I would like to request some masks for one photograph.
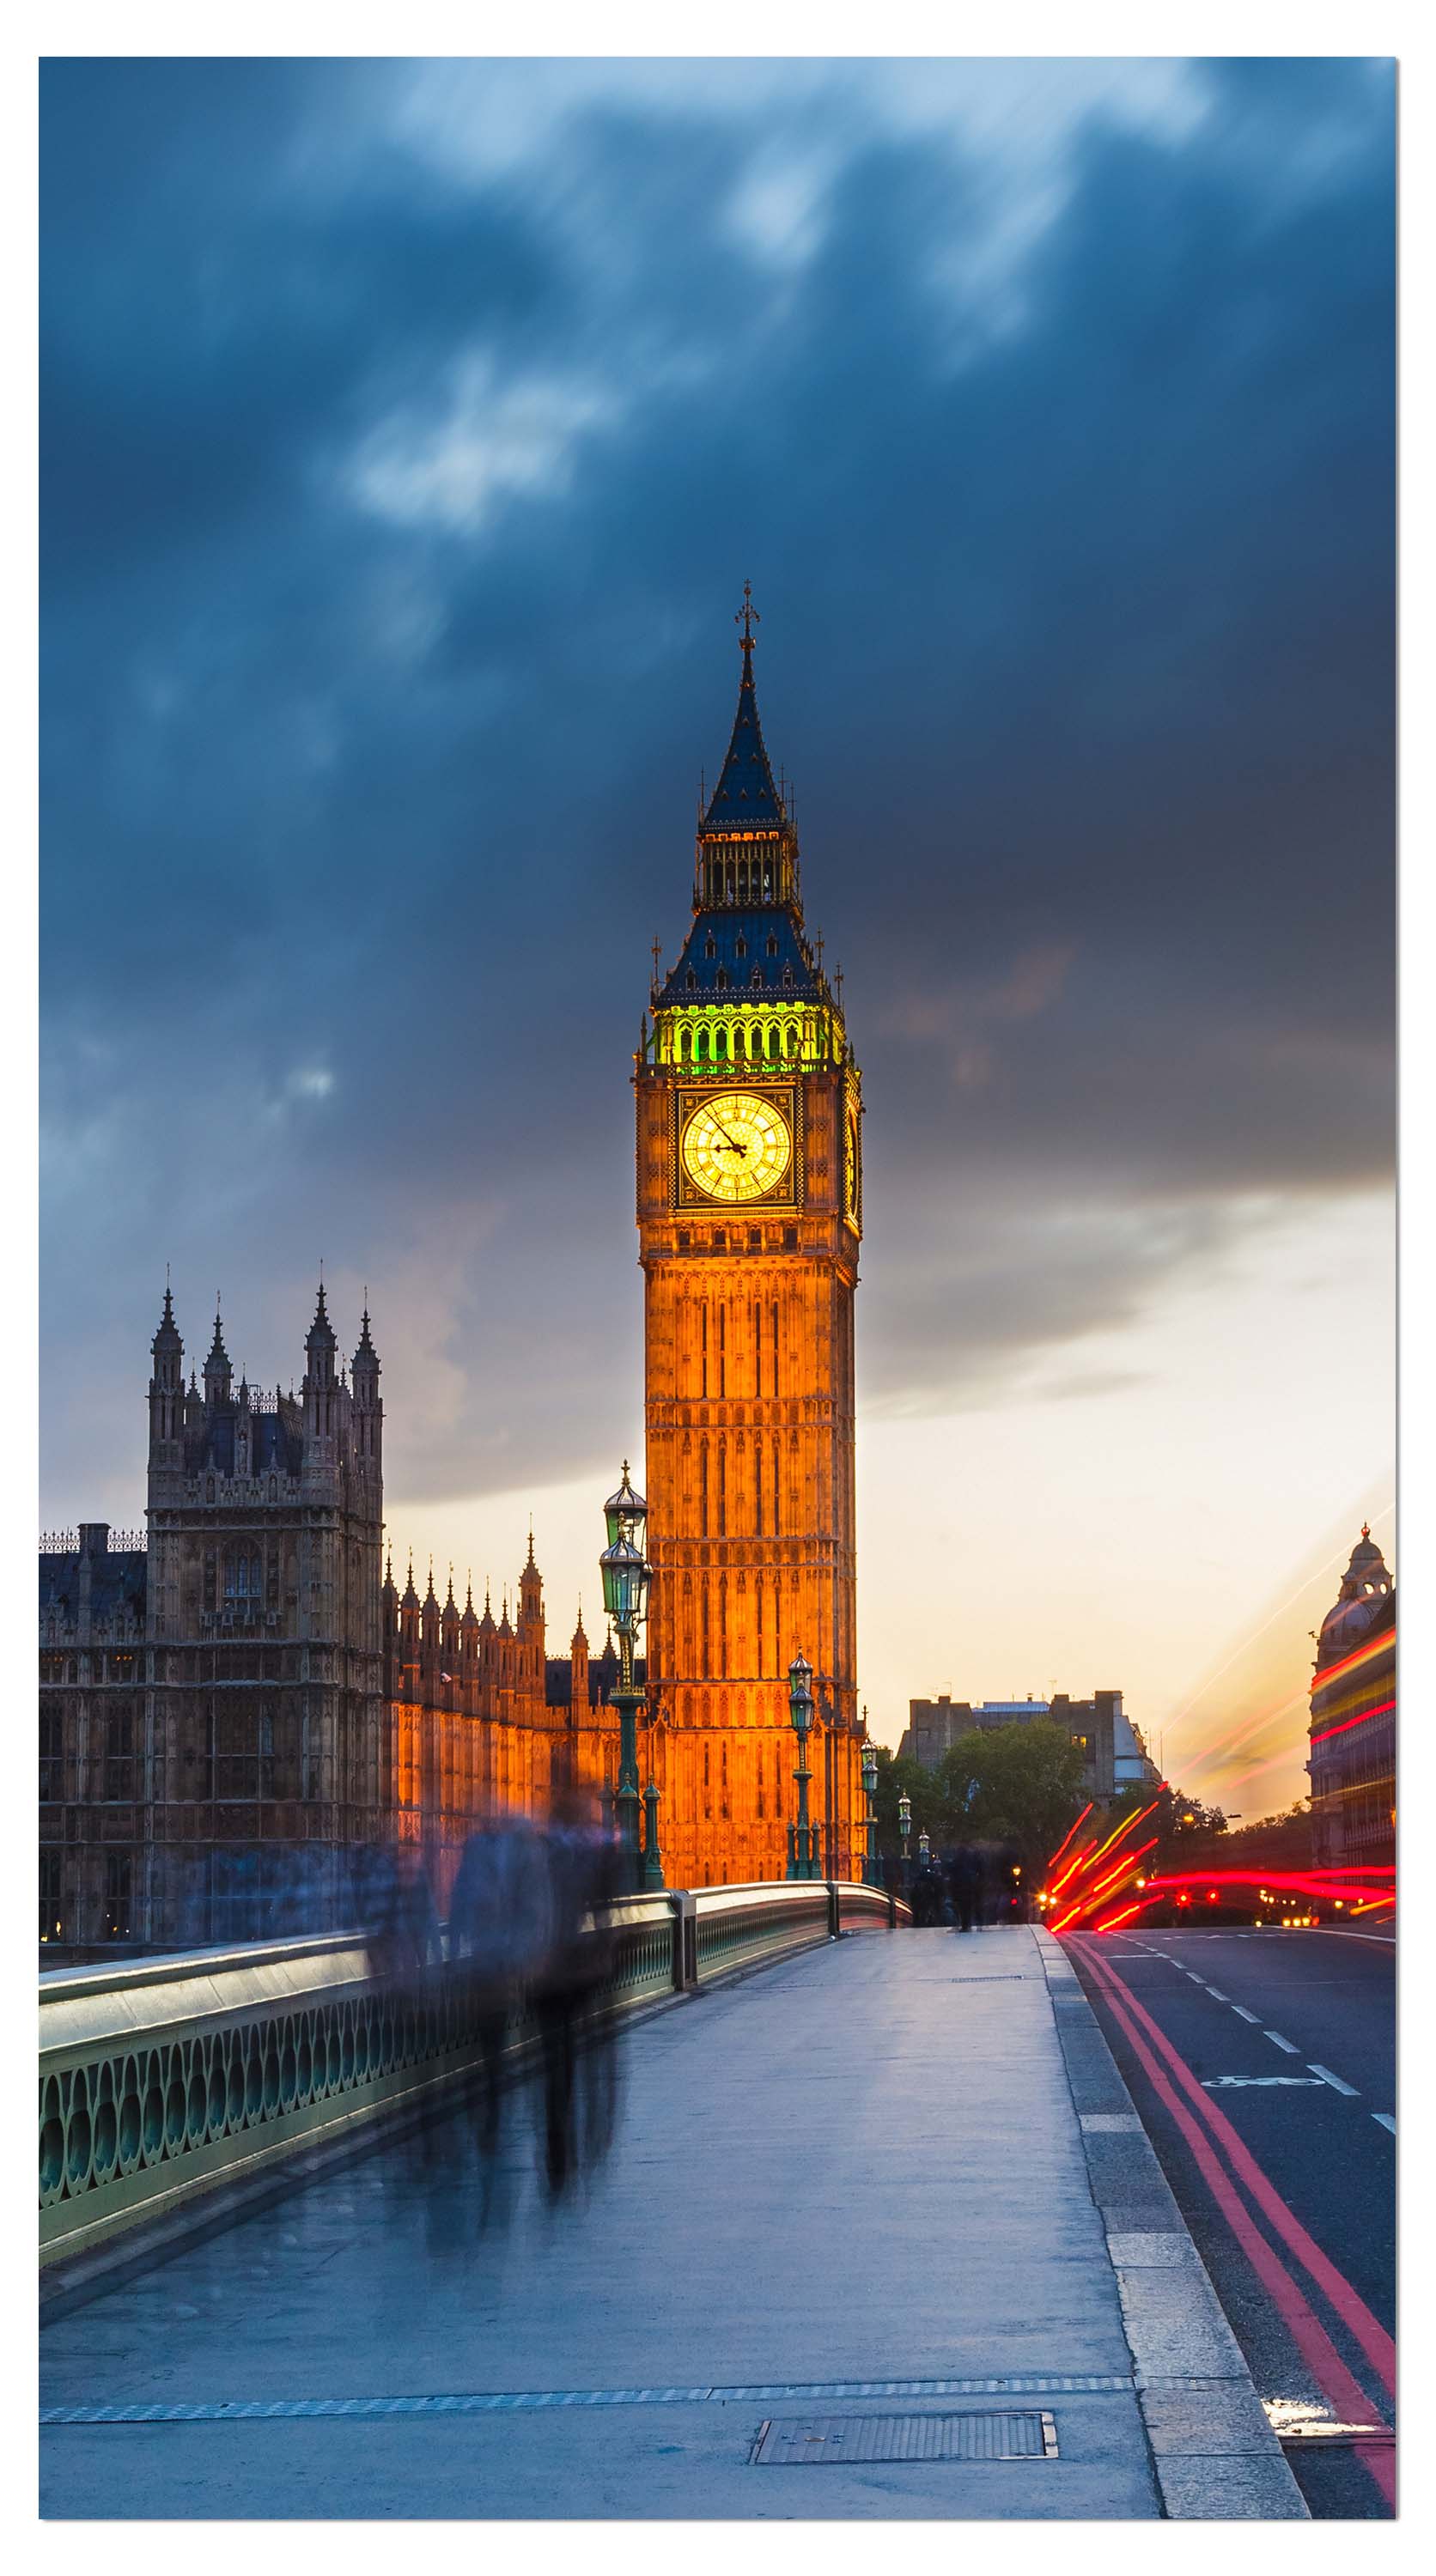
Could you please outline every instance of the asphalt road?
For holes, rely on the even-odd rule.
[[[1282,2424],[1394,2422],[1389,2362],[1381,2343],[1396,2327],[1395,1948],[1392,1937],[1322,1930],[1149,1931],[1069,1938],[1067,1946],[1265,2401],[1282,2406]],[[1389,2518],[1392,2454],[1378,2446],[1292,2439],[1286,2449],[1314,2517]]]

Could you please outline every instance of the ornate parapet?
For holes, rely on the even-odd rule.
[[[250,2178],[294,2151],[330,2142],[377,2114],[416,2104],[471,2072],[480,2054],[473,1996],[462,1969],[440,1959],[403,1979],[376,1975],[366,1941],[357,1933],[40,1974],[39,2189],[41,2263],[88,2252],[117,2232],[223,2185]],[[843,1932],[905,1923],[908,1909],[864,1886],[767,1884],[636,1897],[614,1908],[603,1926],[612,1950],[597,2009],[619,2014]],[[533,2046],[532,2027],[520,2016],[509,2034],[515,2051]]]

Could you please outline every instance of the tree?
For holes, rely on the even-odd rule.
[[[1299,1871],[1309,1869],[1314,1861],[1310,1798],[1300,1798],[1284,1812],[1227,1830],[1221,1845],[1223,1865],[1241,1868]]]
[[[1169,1788],[1162,1789],[1154,1822],[1159,1838],[1156,1866],[1162,1870],[1202,1867],[1203,1861],[1212,1861],[1219,1840],[1226,1850],[1227,1818],[1220,1808],[1204,1806],[1200,1800]]]
[[[1015,1844],[1028,1871],[1040,1871],[1081,1811],[1083,1756],[1064,1726],[1040,1719],[996,1728],[965,1731],[937,1766],[936,1780],[941,1795],[946,1839],[988,1840]]]

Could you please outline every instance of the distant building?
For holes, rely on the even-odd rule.
[[[1099,1804],[1131,1786],[1158,1786],[1158,1771],[1148,1756],[1141,1735],[1123,1710],[1121,1691],[1099,1689],[1089,1700],[1075,1701],[1064,1693],[1042,1701],[1030,1695],[1020,1700],[977,1703],[955,1701],[945,1694],[934,1700],[911,1700],[908,1726],[898,1751],[932,1770],[965,1734],[1045,1719],[1067,1728],[1083,1755],[1083,1784],[1087,1795]]]
[[[1311,1691],[1309,1762],[1315,1865],[1395,1864],[1396,1590],[1381,1552],[1364,1524],[1335,1603],[1321,1625]]]

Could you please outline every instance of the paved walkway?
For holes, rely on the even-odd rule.
[[[426,2171],[412,2142],[349,2164],[46,2327],[41,2344],[43,2406],[329,2401],[318,2416],[56,2426],[42,2433],[42,2510],[50,2517],[1156,2518],[1159,2510],[1110,2266],[1035,1938],[1017,1927],[962,1939],[950,1933],[862,1934],[667,2010],[627,2036],[623,2111],[615,2153],[584,2194],[550,2213],[536,2189],[529,2089],[511,2103],[508,2223],[477,2232],[478,2183],[457,2145]],[[942,2412],[1047,2410],[1059,2445],[1056,2459],[844,2461],[821,2441],[803,2466],[751,2462],[761,2425],[783,2446],[789,2425]],[[476,2397],[570,2394],[567,2406],[474,2407]],[[387,2412],[389,2401],[441,2396],[461,2401],[444,2410]],[[356,2419],[328,2407],[352,2399],[386,2402]],[[573,2403],[571,2393],[617,2392],[626,2403]],[[985,2392],[987,2378],[1037,2384]]]

